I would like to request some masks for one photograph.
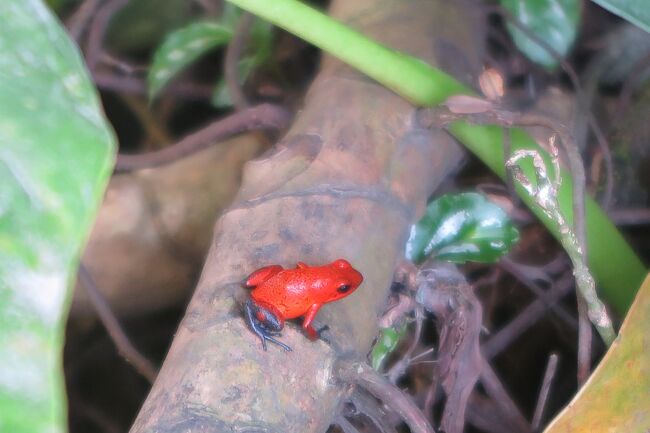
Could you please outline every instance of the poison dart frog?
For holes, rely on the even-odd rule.
[[[311,324],[322,305],[349,296],[361,283],[364,277],[345,259],[339,259],[325,266],[309,266],[299,261],[295,269],[285,269],[277,264],[260,268],[247,277],[244,283],[245,287],[253,289],[245,305],[245,315],[248,326],[262,341],[263,349],[267,351],[266,340],[270,341],[288,351],[293,349],[273,337],[279,335],[284,326],[284,321],[304,316],[302,327],[312,341],[321,338],[321,333],[329,328],[325,326],[316,332]]]

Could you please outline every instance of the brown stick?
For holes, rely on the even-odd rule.
[[[93,72],[93,77],[95,84],[101,89],[121,93],[140,95],[147,95],[146,82],[142,79],[137,77],[103,72]],[[205,100],[211,97],[212,90],[211,86],[197,84],[180,81],[171,82],[165,93],[181,98],[192,100]]]
[[[281,107],[269,104],[261,104],[261,105],[241,111],[219,120],[198,131],[187,136],[178,142],[161,150],[135,155],[119,154],[115,166],[115,172],[130,171],[164,165],[190,155],[215,144],[229,137],[242,132],[258,129],[282,129],[287,127],[291,119],[290,114]]]
[[[481,348],[483,355],[486,360],[490,360],[501,352],[542,317],[545,315],[551,305],[556,303],[571,292],[573,288],[572,279],[568,277],[557,282],[549,291],[547,299],[537,299],[520,312],[518,316],[491,338],[482,344]]]
[[[157,370],[152,363],[137,350],[128,337],[122,328],[119,322],[112,312],[107,302],[96,285],[92,276],[86,267],[82,264],[79,265],[79,279],[88,292],[88,296],[100,319],[117,348],[119,353],[144,377],[152,384],[157,376]]]
[[[382,400],[386,405],[394,410],[402,417],[413,433],[434,433],[434,431],[424,415],[414,403],[411,397],[407,395],[394,385],[389,382],[382,376],[365,363],[345,363],[341,362],[339,369],[339,377],[343,380],[353,383],[365,389],[376,397]]]
[[[77,41],[79,43],[82,35],[86,29],[87,25],[100,4],[102,0],[85,0],[77,9],[71,17],[66,21],[66,25],[70,37]]]
[[[255,16],[248,12],[244,12],[240,18],[226,51],[224,63],[224,75],[229,94],[234,106],[238,110],[242,110],[246,108],[250,105],[243,91],[239,76],[239,62],[243,51],[247,42],[250,30],[255,20]]]
[[[86,63],[88,68],[91,72],[95,71],[103,50],[102,46],[106,31],[114,14],[129,3],[130,0],[109,0],[96,13],[91,23],[86,48]]]
[[[492,399],[500,410],[503,416],[510,420],[511,424],[517,427],[518,431],[522,432],[530,432],[531,428],[528,422],[503,386],[500,380],[488,362],[484,359],[480,380],[484,387],[487,393]]]
[[[558,359],[558,355],[554,353],[549,356],[543,380],[531,425],[533,430],[537,431],[539,428],[548,397],[550,388],[557,369]]]

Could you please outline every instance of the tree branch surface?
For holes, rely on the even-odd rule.
[[[377,332],[377,321],[384,308],[395,265],[401,259],[409,227],[423,211],[428,196],[458,164],[462,156],[461,148],[443,132],[420,129],[414,119],[414,108],[403,99],[333,59],[326,57],[292,128],[271,154],[247,164],[241,189],[234,204],[218,221],[202,277],[154,386],[130,432],[325,432],[337,413],[341,401],[350,390],[350,385],[333,377],[334,363],[340,356],[363,361]],[[366,277],[361,287],[347,299],[325,306],[317,317],[317,325],[329,324],[331,345],[308,341],[297,324],[289,322],[280,338],[294,349],[290,354],[273,345],[265,353],[258,338],[246,328],[240,307],[247,294],[239,284],[253,270],[272,263],[292,267],[299,260],[316,266],[340,257],[349,260]],[[392,47],[420,57],[460,77],[471,77],[479,63],[477,27],[463,7],[444,0],[430,1],[334,0],[330,13],[360,31]]]

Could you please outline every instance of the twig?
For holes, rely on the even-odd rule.
[[[93,19],[91,24],[86,47],[86,63],[89,70],[94,72],[101,56],[103,50],[102,46],[106,31],[113,15],[123,7],[127,5],[130,0],[110,0],[98,10]]]
[[[511,155],[511,133],[510,128],[503,128],[503,162],[505,167],[507,161]],[[518,200],[518,196],[516,193],[514,185],[512,173],[506,168],[505,175],[505,180],[506,188],[512,200]]]
[[[282,107],[270,104],[263,104],[241,111],[219,120],[198,131],[187,136],[175,144],[158,151],[134,155],[119,154],[115,166],[115,171],[121,172],[154,167],[169,163],[199,151],[236,134],[246,131],[258,129],[281,129],[287,127],[291,119],[291,115]]]
[[[550,305],[556,304],[573,289],[572,278],[567,276],[556,282],[554,286],[549,289],[546,297],[535,300],[530,304],[514,319],[510,322],[491,338],[482,344],[481,348],[484,358],[488,361],[500,353],[541,318],[545,315]]]
[[[500,411],[496,408],[496,404],[492,399],[483,396],[476,392],[470,396],[466,413],[467,423],[473,425],[481,431],[487,433],[521,433],[518,429],[511,425],[505,417],[501,416]]]
[[[597,328],[602,338],[609,347],[616,336],[611,321],[605,307],[598,297],[595,288],[595,282],[587,265],[583,246],[585,242],[584,213],[584,202],[574,210],[575,214],[574,218],[576,224],[581,223],[579,234],[569,228],[559,207],[557,200],[557,192],[561,179],[558,157],[558,149],[554,144],[554,140],[550,140],[551,152],[555,175],[555,181],[550,178],[544,161],[538,152],[521,150],[516,152],[508,162],[514,171],[515,177],[521,185],[537,203],[546,215],[549,218],[557,223],[559,228],[560,241],[567,252],[573,264],[577,286],[581,295],[586,300],[589,319]],[[518,165],[518,161],[524,158],[532,158],[537,180],[535,185],[526,176]],[[584,191],[584,182],[580,188],[574,182],[574,206],[576,191]],[[566,146],[568,151],[573,146]],[[583,219],[578,219],[581,214]],[[581,173],[584,177],[584,169]]]
[[[100,319],[117,348],[119,353],[130,363],[135,367],[136,371],[144,377],[152,384],[157,376],[157,370],[151,362],[139,352],[131,342],[111,310],[107,302],[96,285],[92,276],[84,264],[81,263],[79,267],[79,278],[81,282],[86,289],[90,300]]]
[[[381,433],[397,433],[395,427],[391,425],[384,420],[384,415],[376,400],[365,392],[357,388],[353,393],[351,397],[351,401],[357,412],[362,413],[372,421],[380,432]]]
[[[580,387],[588,380],[591,368],[591,351],[593,335],[588,315],[588,306],[584,298],[578,292],[576,295],[578,315],[578,340],[577,363],[577,382]]]
[[[344,433],[360,433],[358,429],[351,424],[342,414],[340,414],[334,419],[334,424],[338,425]]]
[[[238,22],[232,38],[226,50],[224,64],[224,75],[228,91],[233,104],[237,110],[241,110],[250,106],[243,92],[239,79],[239,62],[243,51],[246,45],[251,27],[255,21],[256,17],[252,14],[248,12],[244,12],[241,16]]]
[[[85,30],[91,18],[101,2],[101,0],[85,0],[77,9],[66,22],[66,27],[71,38],[79,42],[81,37]]]
[[[511,420],[512,425],[517,427],[517,430],[523,433],[531,431],[531,427],[525,418],[511,398],[503,386],[500,380],[487,361],[483,359],[483,362],[480,380],[487,393],[496,404],[503,416]]]
[[[572,327],[576,327],[577,324],[574,318],[563,306],[551,301],[552,297],[550,296],[549,292],[543,289],[531,278],[527,272],[519,268],[520,264],[514,262],[505,257],[499,261],[498,266],[516,278],[546,304],[559,318]]]
[[[649,54],[642,57],[635,62],[626,80],[624,80],[620,93],[618,106],[619,110],[617,110],[618,115],[622,117],[626,112],[631,100],[632,95],[635,89],[644,77],[647,69],[650,68],[650,54]]]
[[[550,388],[557,369],[558,355],[554,353],[549,356],[547,364],[535,410],[531,425],[533,430],[537,431],[539,428],[548,397]]]
[[[147,95],[147,89],[145,81],[141,78],[125,75],[117,75],[112,73],[100,72],[94,71],[93,78],[96,84],[100,89],[123,93],[139,95]],[[205,100],[211,97],[212,87],[193,83],[189,83],[177,81],[170,84],[166,94],[193,100]]]
[[[171,141],[170,135],[165,126],[161,124],[143,100],[132,95],[120,95],[122,100],[139,121],[146,133],[147,142],[152,142],[161,147],[168,145]]]
[[[608,216],[618,225],[626,225],[630,226],[639,225],[645,225],[650,224],[650,208],[629,208],[627,209],[612,209],[608,212]]]
[[[433,429],[421,411],[414,403],[411,398],[389,382],[366,364],[358,362],[354,363],[340,361],[338,371],[338,375],[342,380],[353,383],[365,389],[372,394],[383,401],[386,405],[394,410],[402,417],[413,433],[434,433]]]

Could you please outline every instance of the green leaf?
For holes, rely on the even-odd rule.
[[[427,205],[426,213],[416,225],[412,226],[411,232],[406,248],[406,257],[417,263],[421,262],[431,255],[435,255],[436,259],[459,263],[470,261],[489,263],[495,261],[510,250],[511,246],[518,240],[518,232],[503,210],[478,193],[446,194]]]
[[[214,22],[199,22],[191,24],[168,35],[163,43],[156,51],[153,62],[147,77],[150,99],[154,99],[162,88],[181,70],[205,53],[217,47],[227,44],[232,36],[232,30]]]
[[[101,113],[96,91],[90,82],[77,49],[42,0],[2,0],[0,4],[0,143],[0,431],[16,433],[31,432],[65,433],[67,416],[62,367],[62,353],[65,320],[78,259],[111,170],[114,138]]]
[[[596,3],[613,13],[636,25],[647,32],[650,32],[650,8],[647,0],[592,0]]]
[[[650,408],[649,404],[650,378],[650,336],[648,319],[650,315],[650,279],[648,276],[640,289],[620,330],[619,335],[587,382],[573,400],[546,429],[544,433],[562,433],[567,432],[580,433],[605,432],[647,433],[650,429]]]
[[[379,371],[386,357],[394,351],[406,333],[407,327],[404,323],[400,328],[384,328],[380,330],[380,333],[374,346],[371,353],[371,365],[374,370]]]
[[[563,57],[567,54],[575,39],[580,15],[580,0],[500,0],[503,7],[510,11],[518,20],[532,32],[551,46]],[[517,47],[531,60],[547,68],[555,68],[558,63],[549,53],[549,52],[511,24],[508,24],[508,29],[512,36]]]

